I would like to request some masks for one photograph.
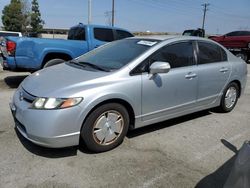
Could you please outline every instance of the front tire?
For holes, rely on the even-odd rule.
[[[229,84],[224,91],[224,92],[221,99],[221,103],[219,107],[219,110],[222,112],[228,112],[232,111],[236,104],[238,100],[239,94],[239,86],[234,82],[233,82]]]
[[[116,147],[121,144],[124,138],[127,133],[129,125],[129,116],[127,111],[125,107],[120,104],[116,103],[108,103],[110,104],[105,104],[97,108],[93,111],[91,113],[87,118],[82,127],[81,132],[81,137],[87,148],[92,151],[97,152],[102,152],[110,150]]]

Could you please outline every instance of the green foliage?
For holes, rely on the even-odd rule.
[[[21,1],[19,0],[11,0],[10,4],[4,7],[3,11],[2,12],[2,21],[5,30],[14,31],[18,31],[18,32],[22,31],[22,22],[19,20],[23,20],[22,7]]]
[[[31,5],[29,0],[20,0],[22,5],[22,15],[23,13],[22,27],[26,35],[28,33],[28,29],[30,26],[30,19]]]
[[[41,14],[39,10],[39,5],[37,0],[32,0],[32,7],[31,16],[31,20],[30,24],[32,29],[32,32],[37,33],[39,33],[43,28],[44,22],[41,18]]]
[[[44,22],[41,17],[41,14],[39,8],[38,0],[32,0],[32,6],[30,5],[30,1],[28,0],[11,0],[10,4],[5,6],[2,12],[2,21],[5,30],[23,32],[27,33],[27,29],[30,28],[32,33],[40,33],[43,28]]]

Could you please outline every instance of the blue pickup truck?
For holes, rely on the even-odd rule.
[[[131,33],[123,29],[119,28],[103,26],[95,25],[85,25],[81,23],[69,29],[68,36],[68,40],[62,39],[46,39],[38,38],[16,37],[6,37],[4,48],[2,46],[2,52],[3,60],[2,65],[4,70],[20,71],[21,70],[28,71],[32,72],[40,69],[67,61],[77,57],[83,54],[108,42],[134,36]]]

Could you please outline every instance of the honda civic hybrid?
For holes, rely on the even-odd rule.
[[[246,85],[247,71],[247,66],[244,61],[236,57],[221,45],[208,39],[195,37],[166,36],[168,37],[133,37],[109,43],[68,62],[43,69],[27,77],[18,87],[10,103],[10,107],[15,120],[15,125],[17,129],[25,138],[38,145],[55,148],[73,146],[82,143],[91,151],[100,152],[111,150],[122,142],[129,129],[134,129],[206,109],[217,108],[223,112],[229,112],[234,108]]]

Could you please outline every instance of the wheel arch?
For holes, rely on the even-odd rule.
[[[241,95],[241,90],[242,90],[241,86],[241,82],[239,80],[235,79],[236,80],[233,80],[228,84],[232,83],[236,83],[239,89],[239,92],[238,97],[242,96]]]
[[[62,59],[66,61],[70,60],[72,59],[71,55],[67,54],[68,53],[56,52],[51,52],[47,53],[44,57],[41,65],[41,69],[46,63],[47,62],[50,60],[55,59]]]
[[[126,109],[129,115],[129,129],[133,129],[134,128],[135,120],[135,113],[133,108],[131,104],[127,101],[123,99],[119,98],[114,98],[110,99],[104,100],[100,102],[95,105],[88,111],[86,116],[85,117],[82,122],[81,129],[82,129],[85,122],[89,115],[96,109],[101,106],[105,104],[112,103],[117,103],[123,105]]]

